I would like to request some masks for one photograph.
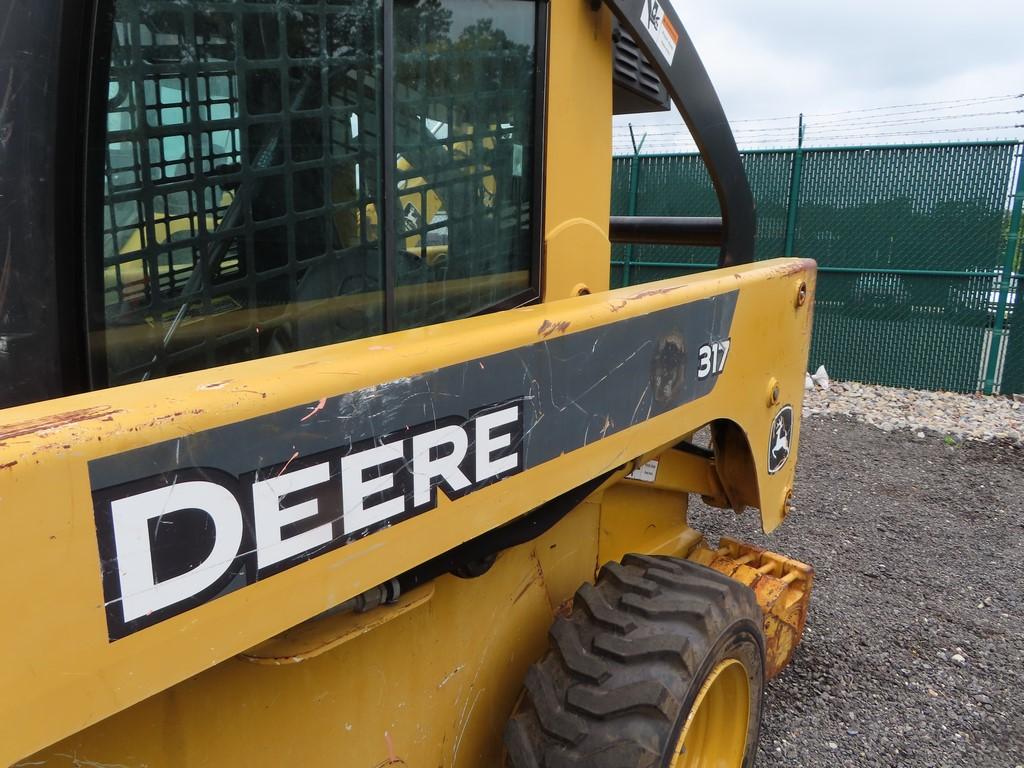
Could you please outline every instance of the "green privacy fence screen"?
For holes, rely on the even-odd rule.
[[[1024,222],[1021,217],[1024,206],[1024,156],[1018,159],[1017,183],[1007,237],[1006,254],[1004,272],[1009,276],[1008,287],[999,295],[1007,301],[1008,311],[1002,315],[1008,324],[1003,333],[1006,338],[1004,363],[1000,378],[997,365],[997,376],[1000,381],[1002,393],[1024,393],[1024,273]]]
[[[819,276],[810,366],[824,364],[834,378],[906,387],[960,391],[1024,392],[1024,309],[1017,242],[1010,235],[1020,229],[1019,207],[1024,188],[1017,193],[1022,145],[1011,142],[974,143],[756,151],[742,153],[758,209],[757,259],[787,255],[787,234],[792,240],[792,254],[818,260]],[[720,212],[707,173],[698,154],[615,157],[612,202],[614,214],[714,216]],[[616,245],[613,252],[612,286],[646,282],[710,267],[717,255],[710,249],[666,246]]]

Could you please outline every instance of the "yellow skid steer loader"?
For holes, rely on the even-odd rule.
[[[0,766],[515,766],[751,766],[756,756],[764,682],[790,659],[803,628],[813,576],[810,566],[728,539],[711,548],[686,521],[691,494],[773,530],[787,514],[796,460],[815,280],[813,261],[754,261],[755,204],[727,120],[672,4],[644,0],[0,0],[0,322],[0,588],[6,625],[0,644]],[[700,148],[721,207],[721,217],[611,217],[611,115],[668,108],[676,106]],[[719,269],[637,286],[609,289],[613,242],[716,248]]]

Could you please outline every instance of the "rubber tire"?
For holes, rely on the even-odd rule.
[[[751,589],[709,568],[677,558],[627,555],[622,562],[604,565],[595,585],[585,584],[576,592],[570,616],[556,619],[549,632],[551,644],[545,656],[527,671],[524,693],[505,731],[506,765],[516,768],[562,768],[570,765],[597,768],[662,768],[669,767],[685,721],[704,680],[722,659],[738,658],[747,669],[750,695],[748,729],[743,767],[749,768],[755,761],[761,721],[764,674],[764,647],[761,611]]]

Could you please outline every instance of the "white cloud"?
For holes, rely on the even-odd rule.
[[[830,136],[886,142],[988,138],[1021,138],[1024,130],[984,131],[982,127],[1024,124],[1024,114],[984,115],[973,118],[951,118],[970,112],[995,112],[1024,109],[1024,98],[893,116],[884,125],[886,112],[869,112],[845,116],[822,114],[894,105],[965,99],[1024,92],[1024,46],[1020,45],[1019,4],[1008,0],[976,0],[970,4],[916,0],[861,0],[857,2],[794,0],[754,3],[747,0],[673,1],[712,78],[741,145],[777,139],[779,144],[790,145],[795,137],[795,115],[808,113],[808,139]],[[679,121],[676,115],[640,115],[616,118],[616,150],[624,150],[622,126],[629,122],[643,126]],[[681,137],[674,145],[666,128],[653,129],[648,146],[665,151],[681,145]],[[793,115],[792,121],[750,124],[735,121]],[[955,134],[949,130],[966,128],[973,130]]]

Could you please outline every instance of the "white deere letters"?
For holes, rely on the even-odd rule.
[[[184,482],[116,500],[110,504],[124,621],[130,622],[189,598],[215,583],[236,557],[242,538],[242,517],[239,505],[229,490],[209,482]],[[198,565],[180,574],[157,583],[152,555],[149,521],[188,509],[199,509],[208,516],[213,527],[213,546],[209,553]]]
[[[187,469],[151,478],[156,488],[129,494],[118,488],[94,491],[100,547],[105,554],[105,588],[111,639],[117,639],[222,594],[341,546],[371,530],[435,508],[438,487],[452,500],[522,470],[523,405],[522,400],[482,409],[467,420],[404,429],[384,439],[343,446],[305,458],[296,456],[283,465],[260,469],[237,478],[215,470]]]
[[[316,516],[319,510],[318,500],[314,498],[288,507],[282,507],[281,500],[288,494],[327,482],[330,478],[330,466],[325,462],[303,469],[296,470],[254,484],[252,493],[257,562],[257,568],[263,569],[313,548],[327,544],[333,538],[331,522],[324,523],[295,536],[283,539],[282,528],[287,525]]]
[[[341,468],[344,532],[351,533],[402,513],[405,508],[406,499],[398,495],[368,506],[365,501],[374,494],[383,494],[396,491],[395,465],[404,460],[403,442],[395,442],[372,448],[341,458]],[[376,470],[376,477],[367,477],[371,468]]]
[[[466,457],[469,442],[465,429],[458,426],[449,426],[427,432],[412,438],[412,470],[414,491],[413,502],[417,507],[430,503],[435,480],[443,479],[453,491],[461,491],[470,486],[471,482],[459,467]],[[431,452],[448,444],[453,448],[449,454],[436,458],[431,458]]]

